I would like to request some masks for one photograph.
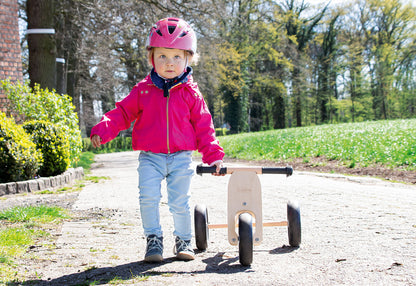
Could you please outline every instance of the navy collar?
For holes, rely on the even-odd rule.
[[[181,76],[173,78],[174,79],[165,79],[155,72],[154,68],[153,67],[150,74],[152,82],[156,85],[154,86],[156,86],[164,91],[164,97],[168,97],[169,95],[169,90],[173,87],[180,84],[185,83],[187,82],[193,71],[191,67],[188,66],[186,72],[184,72]]]

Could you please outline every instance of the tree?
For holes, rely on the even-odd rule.
[[[383,119],[398,118],[400,115],[397,103],[398,101],[397,91],[395,88],[395,81],[397,73],[405,59],[403,56],[409,57],[407,46],[410,38],[414,37],[414,23],[416,19],[414,11],[409,4],[404,7],[399,0],[368,0],[368,5],[362,10],[368,14],[367,32],[366,34],[371,45],[370,56],[368,63],[372,76],[373,108],[376,119]],[[403,55],[402,51],[406,51]]]
[[[285,128],[287,124],[286,120],[287,106],[287,92],[285,84],[288,80],[287,74],[291,66],[290,62],[286,59],[283,53],[285,43],[284,38],[280,36],[282,34],[275,22],[270,20],[265,16],[263,21],[254,23],[252,29],[252,36],[250,42],[252,47],[250,55],[252,59],[252,80],[253,84],[250,93],[250,102],[251,110],[250,114],[251,130],[256,131],[277,128]],[[279,14],[279,6],[274,5],[271,13]]]
[[[341,64],[344,68],[344,82],[351,101],[351,121],[356,122],[374,119],[374,114],[372,111],[372,97],[369,90],[368,77],[366,77],[366,57],[369,46],[365,34],[366,34],[365,27],[368,20],[362,12],[362,8],[357,3],[347,7],[341,24],[343,28],[339,40],[343,50]]]
[[[55,34],[50,31],[46,31],[46,29],[54,29],[54,1],[50,0],[27,0],[26,7],[26,11],[28,23],[28,32],[29,66],[28,70],[32,88],[37,82],[43,88],[48,88],[50,91],[56,87],[56,67],[56,55]],[[40,28],[44,31],[39,31]]]
[[[57,56],[65,58],[67,73],[67,90],[77,108],[84,136],[97,121],[102,113],[114,107],[114,103],[127,95],[133,85],[147,74],[151,68],[147,63],[145,43],[150,26],[160,18],[168,16],[182,17],[192,24],[198,36],[198,51],[200,55],[200,65],[194,65],[194,75],[211,111],[216,127],[229,122],[234,133],[339,121],[345,122],[397,117],[402,115],[408,117],[415,116],[415,48],[414,9],[399,5],[398,0],[358,0],[353,4],[332,10],[328,6],[315,8],[305,1],[291,0],[278,1],[260,0],[207,1],[193,0],[189,1],[123,0],[117,2],[86,0],[63,0],[55,2],[54,27],[56,31]]]
[[[338,52],[338,43],[337,38],[339,31],[339,29],[336,24],[340,16],[340,12],[336,12],[328,21],[328,27],[320,33],[321,38],[319,50],[317,52],[317,82],[316,105],[317,117],[315,123],[327,123],[332,121],[332,112],[333,106],[332,102],[338,98],[336,85],[337,69],[336,57]]]
[[[225,103],[224,110],[225,115],[224,119],[231,127],[231,132],[236,133],[241,132],[242,122],[241,123],[243,109],[242,105],[244,104],[241,97],[242,89],[244,82],[241,70],[241,66],[244,59],[243,57],[235,48],[228,44],[221,47],[220,59],[219,65],[220,69],[219,90]]]
[[[306,78],[303,73],[305,49],[306,49],[308,44],[312,39],[314,34],[314,30],[320,22],[326,11],[328,6],[326,6],[320,11],[312,16],[305,18],[301,15],[304,12],[308,11],[309,5],[302,0],[299,5],[296,0],[286,0],[282,5],[283,16],[282,23],[285,27],[285,31],[288,41],[287,57],[290,58],[293,65],[293,69],[291,73],[292,101],[293,99],[293,116],[296,121],[296,126],[302,126],[302,103],[304,100],[304,94],[306,89]]]

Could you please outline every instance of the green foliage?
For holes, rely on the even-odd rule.
[[[412,170],[416,170],[416,118],[407,120],[379,121],[356,123],[349,123],[334,125],[326,125],[296,128],[227,136],[219,138],[227,156],[243,159],[256,160],[284,161],[289,162],[296,158],[303,158],[307,160],[314,157],[324,157],[329,160],[336,160],[351,167],[379,164],[389,167],[402,167]]]
[[[31,179],[35,176],[43,160],[41,153],[37,151],[36,146],[31,140],[29,135],[24,130],[22,126],[16,125],[14,120],[11,118],[7,118],[3,112],[0,112],[0,171],[1,169],[0,178],[0,182],[7,182]]]
[[[23,207],[19,206],[4,210],[0,212],[0,220],[5,220],[12,223],[21,222],[33,222],[48,223],[55,222],[58,220],[68,218],[67,213],[63,209],[59,207],[54,207],[41,205],[39,206],[31,206]]]
[[[117,137],[111,141],[96,148],[93,147],[89,138],[83,138],[82,143],[83,141],[83,151],[85,152],[90,151],[88,152],[99,153],[109,153],[113,152],[130,151],[132,150],[132,138],[130,137],[124,137],[118,136],[120,137]]]
[[[226,128],[215,128],[216,137],[217,136],[224,136],[228,134],[228,129]]]
[[[231,132],[236,133],[243,130],[244,106],[245,104],[244,99],[244,88],[245,84],[243,74],[241,67],[246,60],[245,55],[230,45],[227,44],[221,47],[221,51],[219,65],[220,76],[219,79],[219,93],[221,94],[224,104],[225,122],[229,122],[231,126]]]
[[[45,177],[57,175],[63,173],[68,167],[70,163],[70,147],[69,142],[66,140],[64,132],[54,124],[44,120],[38,121],[30,121],[24,123],[23,127],[27,133],[31,135],[33,141],[36,145],[38,150],[42,151],[43,158],[43,162],[39,170],[38,174]]]
[[[67,95],[61,95],[47,89],[41,89],[39,85],[35,84],[33,90],[26,84],[17,83],[13,84],[7,81],[0,81],[1,85],[0,87],[7,96],[10,101],[8,108],[8,113],[15,113],[24,116],[25,121],[36,120],[45,120],[55,124],[61,129],[65,139],[70,144],[70,155],[71,161],[76,161],[82,149],[82,144],[81,133],[78,124],[78,117],[73,106],[71,98]]]

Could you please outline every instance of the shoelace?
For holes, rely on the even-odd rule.
[[[176,241],[180,243],[179,247],[177,247],[177,243],[176,242],[173,249],[173,253],[176,255],[177,253],[178,248],[181,251],[192,251],[191,246],[190,248],[190,244],[185,241],[181,239],[177,240],[179,241]]]
[[[149,249],[157,248],[161,250],[163,249],[163,246],[161,240],[157,237],[156,236],[154,237],[148,238],[148,243],[147,241],[148,246],[148,250]]]

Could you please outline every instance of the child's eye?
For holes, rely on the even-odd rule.
[[[166,59],[166,56],[164,55],[160,55],[160,59]]]

